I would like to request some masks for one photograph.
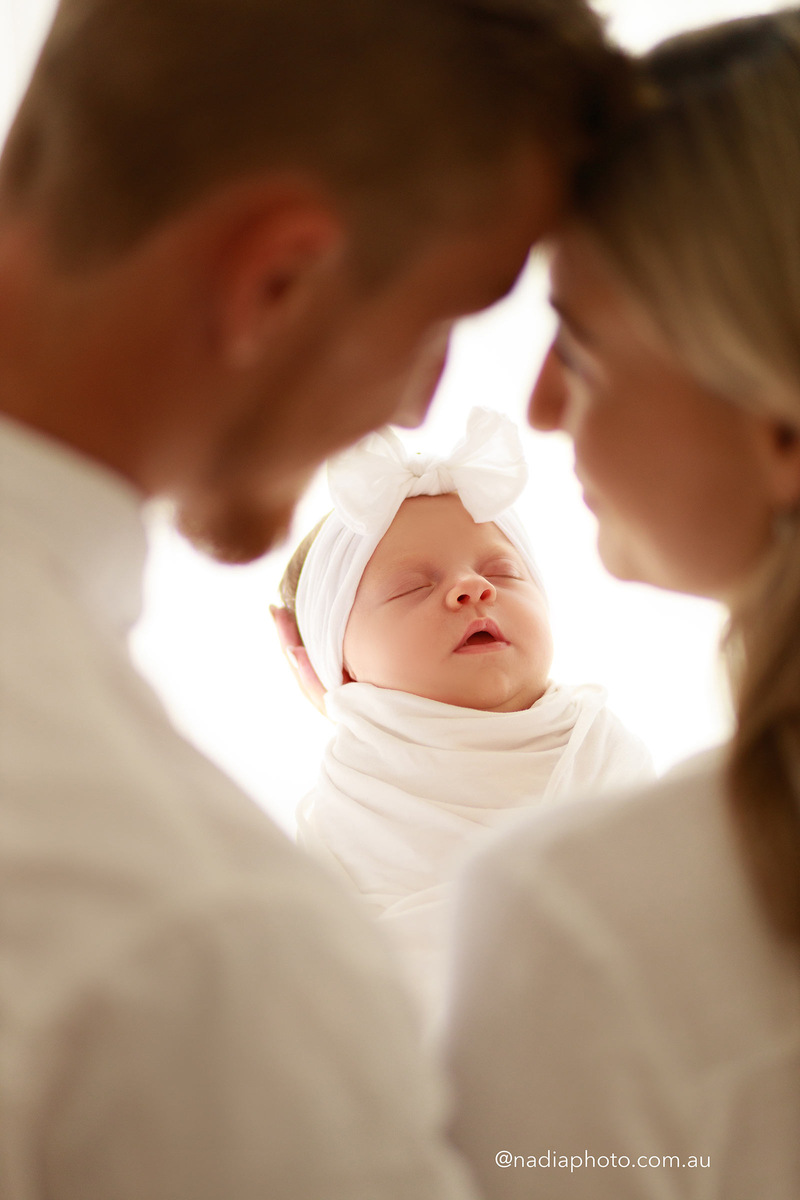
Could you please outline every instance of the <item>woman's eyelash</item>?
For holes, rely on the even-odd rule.
[[[553,351],[561,367],[568,372],[577,374],[580,370],[580,365],[576,356],[567,347],[561,335],[555,338],[552,344]]]

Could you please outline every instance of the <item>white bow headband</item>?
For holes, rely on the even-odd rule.
[[[343,672],[343,644],[346,626],[364,570],[404,500],[412,496],[457,493],[466,510],[478,524],[492,520],[518,550],[539,586],[541,582],[528,538],[518,516],[509,508],[525,488],[527,470],[517,429],[506,416],[484,409],[473,409],[468,419],[465,436],[447,459],[408,454],[399,439],[388,429],[372,434],[328,463],[328,481],[334,507],[308,551],[297,586],[295,618],[312,666],[328,691],[341,685]]]

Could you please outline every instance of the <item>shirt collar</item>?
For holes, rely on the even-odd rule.
[[[94,620],[110,629],[114,635],[125,637],[141,615],[144,567],[147,554],[147,542],[142,513],[144,496],[121,476],[71,448],[0,414],[0,517],[3,523],[16,522],[29,543],[38,546],[84,604]]]

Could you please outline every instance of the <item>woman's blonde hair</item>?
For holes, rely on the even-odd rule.
[[[643,114],[622,138],[580,176],[575,201],[577,216],[690,372],[716,392],[783,423],[787,439],[797,438],[800,427],[800,8],[726,23],[668,41],[644,59]],[[777,513],[775,542],[744,600],[732,613],[725,644],[739,717],[728,763],[729,794],[746,859],[773,927],[799,942],[800,931],[800,521]]]

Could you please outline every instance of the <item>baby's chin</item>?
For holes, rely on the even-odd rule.
[[[400,689],[422,697],[453,706],[477,711],[496,712],[508,712],[523,711],[530,708],[543,695],[545,687],[536,689],[526,686],[518,689],[496,688],[459,688],[451,687],[409,687]]]

